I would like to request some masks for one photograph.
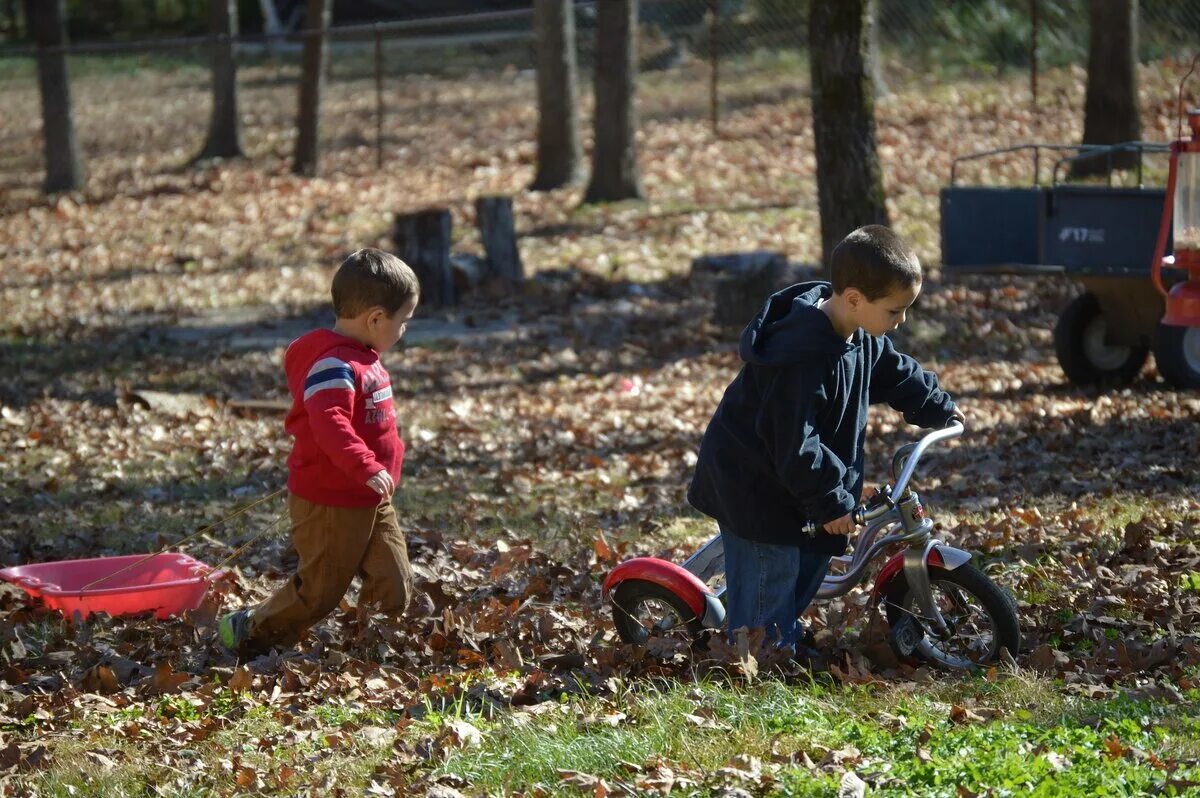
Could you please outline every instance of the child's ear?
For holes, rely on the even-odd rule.
[[[856,288],[852,287],[848,287],[844,293],[845,300],[852,310],[857,311],[859,308],[859,304],[865,300],[864,295]]]
[[[368,311],[367,322],[369,326],[386,321],[388,317],[386,310],[381,306],[375,306]]]

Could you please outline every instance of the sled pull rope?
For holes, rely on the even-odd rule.
[[[81,594],[96,584],[106,581],[122,573],[138,566],[162,554],[171,548],[179,546],[204,534],[260,504],[268,501],[286,492],[287,488],[282,488],[266,496],[171,544],[167,544],[158,550],[130,564],[90,582],[79,589]],[[265,533],[260,533],[235,552],[235,556],[239,553],[248,545]],[[276,528],[279,523],[278,519],[271,529]],[[218,569],[214,568],[209,573],[213,572]],[[223,563],[233,558],[227,558]]]
[[[252,544],[262,537],[277,530],[288,517],[287,511],[283,511],[277,518],[268,528],[256,534],[238,548],[231,554],[210,568],[209,572],[203,577],[206,581],[214,573],[218,571],[225,565],[235,559],[246,549]]]
[[[288,513],[285,509],[277,518],[270,527],[256,534],[230,554],[211,568],[205,578],[218,571],[224,566],[235,559],[252,544],[264,536],[277,530],[288,517]],[[380,508],[390,500],[382,497],[380,503],[376,505],[372,523],[372,532],[378,519]],[[264,501],[284,491],[281,490],[260,501]]]

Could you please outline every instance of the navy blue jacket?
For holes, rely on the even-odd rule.
[[[841,554],[848,538],[820,532],[812,539],[801,530],[808,520],[821,524],[847,515],[860,500],[863,485],[864,439],[868,404],[885,402],[903,413],[909,424],[938,429],[950,421],[954,404],[933,375],[908,356],[896,351],[887,336],[868,336],[860,327],[849,341],[837,335],[828,317],[816,305],[833,294],[829,282],[811,282],[794,285],[771,296],[742,334],[739,348],[744,367],[727,389],[703,437],[688,500],[695,508],[717,520],[724,532],[758,542],[792,545],[823,553]]]

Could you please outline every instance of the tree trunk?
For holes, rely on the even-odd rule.
[[[491,196],[476,199],[476,210],[478,225],[485,252],[489,276],[498,277],[510,283],[518,284],[523,281],[524,275],[516,237],[512,198],[505,196]]]
[[[26,20],[32,37],[38,48],[37,65],[43,120],[44,153],[46,164],[45,192],[72,191],[83,187],[85,176],[82,155],[74,129],[68,70],[64,48],[67,44],[65,0],[26,0]]]
[[[227,158],[242,157],[244,153],[241,138],[237,85],[237,47],[235,39],[238,34],[237,0],[210,0],[211,31],[213,36],[212,71],[213,106],[207,142],[197,159],[220,157]]]
[[[332,0],[307,0],[305,19],[306,35],[304,39],[297,125],[298,133],[293,164],[293,172],[298,175],[314,176],[318,173],[319,157],[319,131],[320,97],[326,69],[327,55],[326,34],[331,18]]]
[[[1138,140],[1140,136],[1140,121],[1137,97],[1136,65],[1137,61],[1137,0],[1094,0],[1090,5],[1090,35],[1083,144],[1113,144]],[[1132,151],[1074,161],[1072,172],[1076,176],[1107,174],[1111,168],[1135,168],[1139,155]]]
[[[435,308],[445,307],[455,303],[455,295],[450,256],[452,214],[448,210],[438,208],[407,214],[397,215],[393,235],[397,248],[397,253],[415,272],[420,283],[422,304]]]
[[[584,199],[587,203],[639,198],[643,196],[638,166],[636,144],[637,116],[635,103],[637,11],[637,0],[603,0],[596,7],[596,31],[594,139],[591,180]]]
[[[548,190],[573,183],[578,179],[582,154],[577,117],[577,97],[576,93],[577,71],[574,12],[571,0],[534,0],[534,19],[537,53],[537,84],[539,116],[537,139],[537,174],[530,188],[534,190]]]
[[[881,170],[876,149],[873,88],[871,79],[870,18],[867,0],[811,0],[809,25],[813,118],[823,259],[826,268],[833,249],[846,234],[863,225],[888,223]]]

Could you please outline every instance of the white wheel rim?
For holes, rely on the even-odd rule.
[[[633,609],[631,617],[638,625],[638,643],[643,644],[652,636],[676,636],[681,629],[684,635],[687,630],[686,622],[669,603],[661,599],[652,597],[641,600]]]
[[[917,645],[917,651],[926,659],[952,670],[969,670],[993,659],[999,650],[998,621],[991,614],[978,596],[960,585],[947,581],[935,579],[930,583],[943,616],[957,616],[955,634],[949,641],[932,640],[928,632]],[[910,590],[904,610],[918,617],[920,613],[914,594]],[[955,599],[964,599],[968,604],[959,613],[954,612]],[[986,625],[982,627],[980,621],[986,621]],[[951,603],[945,603],[948,598],[952,599]]]
[[[1098,369],[1104,371],[1114,371],[1122,367],[1129,359],[1131,352],[1131,348],[1127,346],[1111,346],[1105,343],[1107,324],[1103,316],[1098,316],[1089,322],[1084,331],[1082,341],[1084,355],[1090,363]]]
[[[1183,358],[1187,366],[1192,372],[1200,373],[1200,327],[1188,327],[1184,333],[1181,347]]]

